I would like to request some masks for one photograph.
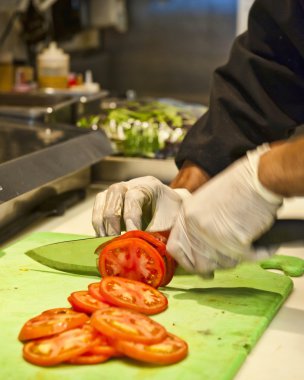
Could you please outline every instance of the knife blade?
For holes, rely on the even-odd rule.
[[[85,238],[49,244],[35,248],[25,252],[26,255],[38,262],[49,267],[66,272],[84,275],[100,276],[97,267],[97,262],[96,264],[97,257],[94,253],[95,249],[101,244],[113,238],[114,237],[100,237],[96,238]]]
[[[114,237],[99,237],[95,238],[80,239],[50,244],[38,247],[28,251],[25,254],[40,263],[49,267],[66,272],[84,275],[100,276],[96,265],[97,256],[93,253],[99,245],[113,238]],[[263,235],[253,243],[255,248],[276,246],[283,245],[304,245],[304,219],[281,219],[276,221],[272,227]]]

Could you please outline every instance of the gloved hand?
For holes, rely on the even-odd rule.
[[[97,235],[99,236],[118,235],[123,229],[130,230],[138,229],[150,231],[163,231],[171,229],[183,198],[190,196],[189,190],[183,189],[172,189],[164,184],[154,177],[147,176],[111,185],[106,191],[97,194],[93,208],[92,223]]]
[[[237,161],[194,193],[191,198],[184,200],[177,219],[171,231],[167,245],[167,250],[177,261],[183,267],[188,271],[198,273],[207,277],[211,275],[215,269],[233,267],[245,260],[256,260],[270,255],[274,251],[264,250],[256,251],[252,246],[252,242],[269,229],[273,223],[278,209],[283,201],[282,197],[267,190],[259,181],[257,172],[258,172],[259,157],[269,149],[269,145],[263,145],[256,150],[248,152],[245,157]]]

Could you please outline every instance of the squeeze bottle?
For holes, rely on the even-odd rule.
[[[68,82],[69,66],[70,62],[69,55],[65,53],[62,49],[58,48],[56,42],[51,42],[49,46],[40,53],[37,58],[37,74],[39,87],[44,88],[48,87],[61,89],[63,88],[67,88]]]

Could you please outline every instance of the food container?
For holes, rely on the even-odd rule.
[[[51,42],[48,48],[44,49],[41,54],[38,55],[37,60],[37,72],[39,87],[42,88],[67,88],[70,60],[68,55],[64,53],[62,49],[58,48],[56,42]]]

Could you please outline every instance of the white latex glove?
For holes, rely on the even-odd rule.
[[[111,185],[107,190],[97,194],[94,205],[92,219],[93,226],[98,236],[117,235],[124,229],[128,231],[137,229],[151,231],[163,231],[171,229],[180,207],[183,198],[190,196],[189,190],[183,189],[172,189],[161,182],[156,178],[151,176],[146,176],[131,180],[126,182],[122,182]]]
[[[245,157],[237,161],[193,194],[191,198],[185,200],[170,234],[167,246],[168,251],[178,262],[184,268],[189,271],[201,274],[207,277],[212,274],[215,269],[233,267],[245,260],[257,260],[268,256],[274,252],[266,249],[257,251],[252,247],[252,242],[269,229],[273,223],[278,209],[282,202],[282,197],[275,194],[263,187],[258,178],[257,170],[260,156],[269,149],[269,145],[263,145],[256,150],[248,152]]]

